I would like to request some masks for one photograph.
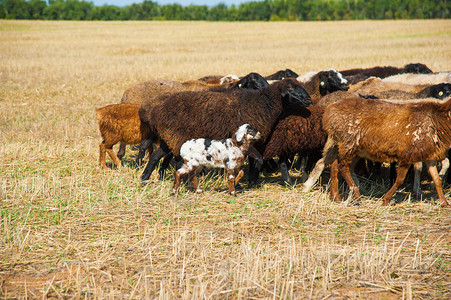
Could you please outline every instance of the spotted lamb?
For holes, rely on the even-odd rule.
[[[176,194],[182,177],[188,174],[195,191],[200,194],[202,191],[198,186],[197,174],[201,171],[203,167],[214,168],[225,168],[228,174],[229,186],[229,194],[236,196],[235,187],[238,182],[244,174],[243,170],[239,170],[243,164],[245,155],[257,152],[252,146],[253,142],[263,137],[255,128],[248,124],[243,124],[238,129],[232,138],[221,140],[216,140],[201,138],[188,140],[180,147],[180,155],[184,161],[183,165],[176,173],[172,192]],[[238,176],[234,176],[238,170]],[[257,154],[258,158],[261,155]]]

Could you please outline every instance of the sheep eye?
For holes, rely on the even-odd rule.
[[[242,86],[241,82],[238,86],[239,87],[241,88]]]
[[[443,94],[443,91],[441,91],[437,94],[440,96],[444,95]]]
[[[324,81],[321,81],[320,84],[322,86],[326,85],[325,84]]]

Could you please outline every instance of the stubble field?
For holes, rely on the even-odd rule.
[[[411,62],[422,62],[435,71],[451,71],[451,24],[450,20],[265,23],[146,22],[49,22],[0,20],[0,268],[0,297],[5,299],[42,298],[194,298],[219,298],[242,299],[256,298],[403,299],[449,299],[451,295],[451,211],[439,207],[434,189],[425,181],[423,200],[410,196],[411,186],[405,183],[395,197],[396,205],[382,208],[380,198],[389,188],[387,180],[363,180],[363,199],[358,206],[328,200],[327,173],[320,184],[308,193],[281,185],[279,174],[264,176],[259,187],[248,189],[245,184],[236,198],[226,194],[226,182],[219,172],[200,177],[204,193],[196,196],[188,187],[175,196],[170,195],[172,176],[161,183],[155,173],[144,186],[139,179],[143,168],[135,169],[132,163],[136,152],[128,148],[123,169],[102,171],[98,165],[98,146],[100,138],[95,118],[95,108],[120,101],[123,91],[132,84],[151,79],[189,80],[212,74],[236,74],[241,76],[253,71],[266,75],[289,67],[299,73],[316,70],[392,65],[400,67]],[[451,192],[449,184],[444,189],[448,200]],[[292,176],[299,180],[300,174],[293,170]]]

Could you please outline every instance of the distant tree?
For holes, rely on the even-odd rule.
[[[124,18],[124,14],[125,10],[113,5],[103,5],[105,6],[95,7],[94,8],[92,12],[92,20],[102,20],[106,21],[111,20],[121,20]]]
[[[161,15],[165,17],[168,20],[183,20],[182,15],[183,17],[184,11],[184,7],[179,4],[173,3],[175,4],[170,4],[161,6],[160,11],[161,11]]]
[[[227,7],[224,3],[219,3],[219,4],[211,8],[207,16],[207,20],[212,21],[226,21],[228,20]]]
[[[31,17],[28,3],[24,0],[4,0],[0,2],[1,6],[2,4],[3,17],[7,19],[31,19]]]

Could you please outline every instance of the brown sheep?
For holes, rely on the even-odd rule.
[[[381,162],[398,161],[397,176],[395,183],[383,198],[383,204],[388,205],[394,193],[403,182],[410,165],[419,162],[425,162],[434,183],[442,206],[450,206],[445,198],[435,163],[445,158],[451,146],[451,99],[444,101],[431,100],[411,101],[401,101],[397,102],[380,100],[348,98],[328,106],[325,111],[323,119],[323,125],[328,134],[328,139],[324,152],[325,163],[331,162],[331,200],[342,201],[338,191],[338,170],[341,173],[353,193],[354,198],[358,199],[360,195],[358,188],[350,176],[349,166],[355,157],[359,157]]]
[[[142,124],[138,113],[140,105],[134,104],[112,104],[96,109],[96,115],[101,136],[103,140],[99,145],[99,161],[100,165],[103,169],[107,168],[105,160],[105,152],[107,152],[113,161],[117,168],[121,168],[121,155],[117,156],[112,149],[113,146],[118,143],[125,144],[140,144],[150,131],[148,125]]]

